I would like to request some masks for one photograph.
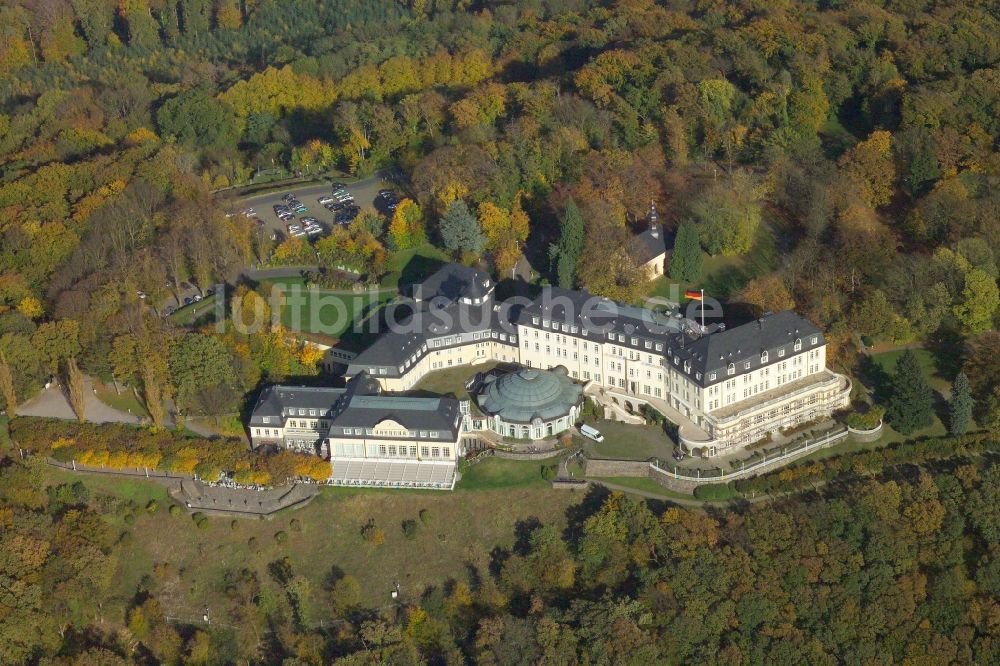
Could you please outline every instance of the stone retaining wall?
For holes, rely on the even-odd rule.
[[[567,449],[556,449],[534,452],[512,452],[495,449],[493,453],[494,457],[513,460],[541,460],[554,458],[567,451]]]
[[[599,459],[587,459],[585,472],[587,476],[600,477],[647,477],[649,474],[649,463],[644,461],[613,460]]]
[[[847,430],[854,441],[865,443],[873,442],[880,438],[883,428],[883,422],[880,421],[878,426],[876,428],[869,430],[860,430],[852,428],[848,426]]]
[[[586,480],[568,479],[556,479],[551,482],[552,489],[579,490],[584,490],[588,488],[590,482]]]

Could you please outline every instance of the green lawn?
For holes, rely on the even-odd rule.
[[[140,417],[148,417],[148,412],[143,404],[138,400],[130,387],[122,386],[120,395],[116,390],[113,385],[109,386],[95,379],[94,386],[98,400],[112,407],[124,412],[130,412]]]
[[[444,263],[448,263],[451,259],[447,252],[428,243],[414,248],[398,251],[390,255],[387,268],[387,273],[381,281],[383,287],[398,288],[401,282],[405,285],[412,284],[426,278]]]
[[[587,438],[577,438],[589,456],[596,458],[647,460],[651,458],[670,459],[675,444],[661,428],[653,425],[639,426],[614,421],[600,420],[590,424],[601,432],[604,437],[604,442],[599,443]]]
[[[397,295],[393,289],[366,290],[358,293],[305,287],[305,280],[301,276],[261,281],[266,288],[276,287],[282,294],[281,322],[288,330],[337,338],[354,326],[363,323]]]
[[[465,387],[465,383],[479,372],[485,372],[496,367],[498,363],[493,361],[470,366],[464,366],[437,370],[427,374],[413,387],[412,391],[436,395],[452,395],[461,400],[470,399]]]
[[[558,458],[535,461],[510,460],[493,457],[489,457],[484,460],[463,469],[462,477],[455,490],[469,491],[496,490],[514,488],[542,488],[549,487],[550,483],[542,477],[541,468],[558,464]]]
[[[925,349],[912,349],[921,368],[931,387],[943,395],[950,393],[951,382],[941,372],[938,359],[933,352]],[[872,354],[871,359],[879,369],[888,375],[893,373],[897,362],[905,350],[895,350]]]
[[[666,499],[678,499],[691,500],[693,496],[686,494],[672,491],[660,485],[648,477],[587,477],[596,482],[604,482],[626,487],[638,491],[657,495]]]

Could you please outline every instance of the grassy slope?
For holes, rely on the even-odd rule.
[[[536,520],[564,528],[567,509],[582,498],[581,494],[554,490],[540,476],[541,463],[490,459],[470,468],[455,492],[358,490],[327,488],[306,507],[280,513],[269,521],[211,516],[206,529],[198,529],[187,513],[176,517],[169,515],[165,488],[154,482],[90,475],[77,475],[48,467],[47,474],[50,484],[83,480],[93,495],[112,494],[132,501],[136,518],[126,556],[121,560],[105,610],[111,618],[122,609],[143,575],[152,573],[154,564],[168,564],[167,573],[157,576],[157,595],[164,603],[167,614],[178,617],[199,617],[207,604],[222,622],[226,616],[219,594],[223,574],[227,569],[247,567],[256,571],[266,588],[276,589],[267,571],[267,564],[287,555],[296,573],[305,576],[312,585],[311,614],[315,622],[328,615],[327,579],[334,568],[358,578],[366,605],[382,605],[388,602],[391,584],[399,580],[404,596],[418,594],[427,586],[440,586],[450,579],[468,581],[468,566],[487,567],[492,549],[512,547],[518,522]],[[405,519],[417,520],[421,509],[429,510],[430,521],[412,542],[404,538],[400,526]],[[376,547],[362,540],[360,529],[372,517],[385,533],[385,543]],[[143,509],[151,498],[159,500],[163,508],[151,515]],[[116,528],[126,530],[122,515],[106,517]],[[287,542],[279,545],[274,535],[282,530],[288,536]],[[302,530],[291,527],[293,518]]]

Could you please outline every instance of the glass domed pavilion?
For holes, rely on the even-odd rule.
[[[485,415],[489,429],[503,436],[524,439],[538,440],[558,435],[574,425],[583,403],[582,387],[569,378],[566,368],[559,366],[549,370],[522,368],[506,374],[486,376],[475,397],[477,404]]]

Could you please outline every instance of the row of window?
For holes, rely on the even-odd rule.
[[[384,435],[425,439],[430,438],[438,439],[441,435],[441,431],[430,431],[422,430],[418,431],[402,430],[380,430],[377,432],[371,428],[365,428],[356,427],[352,428],[344,428],[340,429],[344,435],[376,435],[374,434]]]
[[[417,451],[418,447],[414,445],[383,445],[378,446],[379,457],[408,457],[413,458],[417,457]],[[450,447],[436,447],[420,446],[420,456],[423,458],[451,458],[451,451]]]

